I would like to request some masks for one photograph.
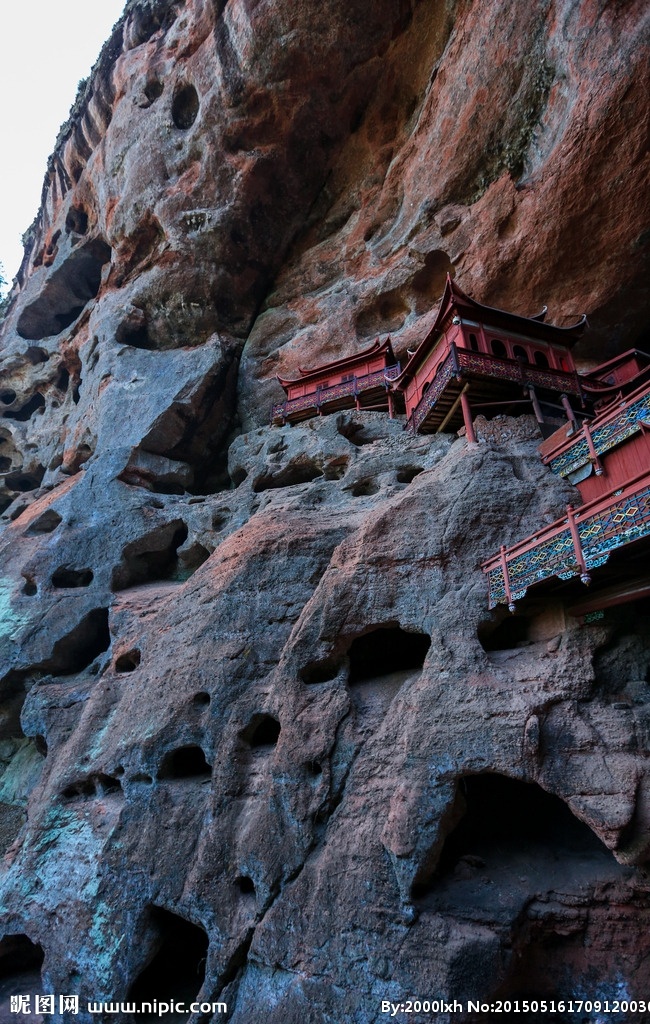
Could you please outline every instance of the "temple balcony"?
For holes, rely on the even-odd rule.
[[[362,376],[351,375],[350,379],[327,386],[320,386],[307,394],[275,404],[272,408],[271,421],[275,424],[298,421],[316,415],[354,408],[368,410],[389,411],[389,396],[390,382],[399,376],[401,369],[399,362]]]
[[[626,398],[610,404],[590,422],[586,421],[577,430],[574,423],[563,427],[545,441],[540,447],[541,459],[553,472],[579,487],[584,500],[589,500],[640,473],[650,464],[650,384],[646,383]]]
[[[629,587],[629,578],[645,562],[650,534],[650,469],[646,469],[644,473],[575,510],[568,505],[566,516],[509,548],[504,548],[481,565],[489,584],[489,608],[505,603],[513,612],[516,602],[524,598],[530,587],[548,581],[569,581],[577,577],[585,584],[591,583],[591,571],[599,568],[599,583],[613,583],[612,591],[619,590],[619,597],[609,595],[610,604],[625,600],[647,590],[650,585],[645,575],[634,589]],[[608,576],[606,567],[611,555],[634,544],[624,568],[615,565]]]
[[[409,416],[408,425],[413,431],[426,433],[447,429],[457,429],[463,422],[461,398],[470,391],[473,410],[480,411],[480,407],[503,402],[504,412],[511,399],[516,406],[517,402],[513,397],[513,385],[519,385],[527,392],[551,393],[551,397],[563,394],[582,396],[578,373],[536,366],[518,359],[505,358],[460,347],[453,342],[447,346],[447,353],[441,360],[429,387]]]

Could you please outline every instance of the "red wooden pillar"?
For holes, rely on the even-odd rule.
[[[577,527],[575,520],[575,513],[572,505],[567,506],[568,523],[579,568],[581,572],[580,579],[586,585],[590,584],[591,578],[588,572]]]
[[[507,562],[505,545],[502,545],[500,549],[500,559],[504,581],[504,587],[508,608],[511,613],[515,613],[516,607],[512,597]]]
[[[388,388],[387,392],[389,415],[389,419],[393,419],[395,415],[394,402],[394,398],[391,390]]]
[[[537,422],[540,424],[544,423],[544,419],[537,395],[533,386],[529,387],[529,396],[533,405],[533,409]]]
[[[593,441],[588,422],[586,420],[583,424],[584,433],[590,453],[591,460],[595,468],[595,474],[598,476],[603,475],[604,471],[603,467],[600,461]]]
[[[568,420],[576,426],[576,417],[569,400],[567,394],[561,394],[561,401],[565,411]]]
[[[460,398],[467,438],[470,443],[477,443],[476,435],[474,431],[473,423],[470,404],[466,393],[462,391]]]

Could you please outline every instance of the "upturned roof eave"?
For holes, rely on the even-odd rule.
[[[432,338],[442,333],[442,326],[452,309],[465,310],[476,315],[477,320],[495,319],[495,327],[500,323],[512,329],[516,328],[515,333],[532,336],[549,343],[556,341],[569,348],[581,337],[587,324],[587,317],[583,314],[577,322],[566,327],[560,327],[545,322],[547,307],[531,317],[526,317],[480,303],[469,296],[448,275],[439,309],[434,323],[423,340],[411,356],[399,377],[395,378],[393,388],[402,386],[411,379],[424,354],[428,352]]]
[[[284,389],[292,385],[309,383],[310,378],[314,379],[330,373],[345,369],[371,356],[386,353],[394,362],[395,358],[390,337],[383,341],[376,339],[371,346],[355,354],[324,364],[319,367],[306,370],[300,367],[297,369],[301,376],[293,379],[285,378],[278,374],[275,376]]]

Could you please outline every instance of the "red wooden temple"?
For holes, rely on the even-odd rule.
[[[309,370],[299,369],[300,377],[294,380],[277,377],[287,396],[285,400],[273,406],[272,423],[297,422],[308,417],[350,408],[387,411],[393,417],[395,406],[395,397],[390,388],[390,383],[400,374],[400,366],[394,355],[390,339],[383,342],[377,341],[370,347],[358,353]]]
[[[536,584],[570,580],[576,576],[589,585],[593,570],[599,570],[597,592],[581,598],[574,606],[574,613],[585,613],[650,594],[650,575],[648,559],[650,552],[650,381],[624,397],[611,401],[589,422],[585,421],[578,430],[571,423],[545,440],[540,447],[541,458],[553,472],[566,478],[577,486],[585,503],[578,509],[568,506],[564,517],[489,559],[482,567],[488,577],[491,608],[504,603],[514,612],[515,602],[525,597],[528,588]],[[614,383],[619,385],[639,377],[638,372]]]
[[[471,412],[500,409],[505,413],[522,410],[521,405],[531,406],[540,424],[546,419],[542,406],[565,413],[574,420],[568,396],[582,400],[581,382],[570,349],[584,331],[587,319],[583,317],[565,329],[545,322],[546,309],[534,317],[521,316],[478,303],[463,292],[448,274],[440,308],[433,326],[392,385],[394,390],[403,392],[406,405],[407,425],[415,432],[430,432],[456,429],[464,423],[468,440],[475,441]]]
[[[591,370],[586,373],[582,379],[584,389],[591,397],[598,401],[608,401],[619,391],[627,394],[633,388],[638,387],[642,382],[650,377],[650,355],[640,350],[628,350]]]

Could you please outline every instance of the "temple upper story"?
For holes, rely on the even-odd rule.
[[[307,370],[299,368],[300,377],[293,379],[276,377],[287,395],[285,400],[273,406],[272,419],[273,423],[294,422],[316,415],[351,408],[387,411],[392,415],[394,411],[394,400],[389,383],[400,374],[400,365],[395,358],[389,337],[385,342],[375,341],[373,345],[353,355]]]
[[[507,413],[511,407],[527,404],[541,423],[545,418],[544,404],[562,412],[561,395],[572,395],[581,400],[581,388],[571,349],[583,332],[586,324],[585,316],[569,327],[558,327],[546,322],[546,309],[529,318],[484,305],[469,297],[448,275],[442,301],[432,328],[412,355],[392,387],[403,391],[408,425],[414,432],[428,432],[459,428],[464,421],[469,440],[474,440],[471,419],[472,412],[491,410]]]

